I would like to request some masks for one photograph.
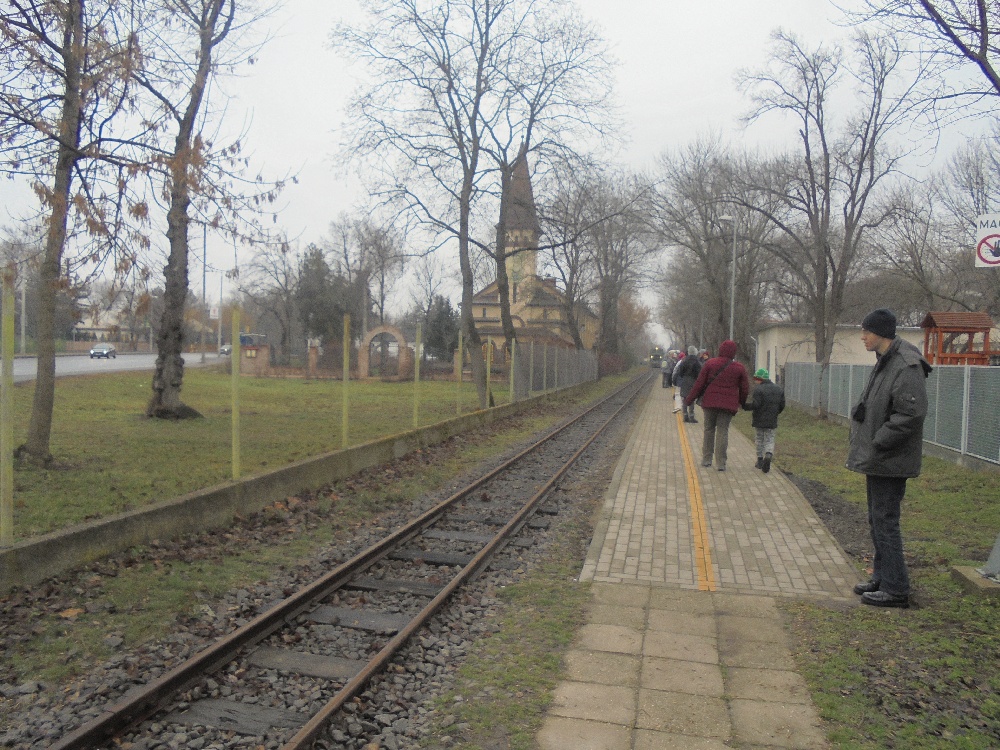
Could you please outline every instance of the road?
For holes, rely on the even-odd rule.
[[[151,371],[155,368],[156,354],[120,354],[114,359],[92,359],[85,353],[77,355],[57,356],[56,361],[56,377],[99,373],[129,371]],[[13,372],[14,383],[34,380],[36,375],[37,362],[35,357],[20,357],[14,359]],[[185,367],[200,367],[201,354],[195,353],[185,355]],[[214,353],[207,353],[205,364],[212,364],[227,358]]]

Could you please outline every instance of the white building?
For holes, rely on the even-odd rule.
[[[816,362],[814,332],[814,326],[806,324],[775,322],[760,330],[756,346],[756,361],[753,368],[765,367],[773,378],[779,377],[785,365],[790,362]],[[866,350],[861,338],[861,325],[837,325],[830,362],[836,364],[875,364],[875,355]],[[897,336],[913,344],[923,352],[924,334],[922,327],[900,327],[896,329]]]

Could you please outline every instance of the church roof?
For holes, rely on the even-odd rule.
[[[506,231],[521,230],[531,230],[540,234],[540,228],[529,175],[526,155],[522,153],[518,157],[514,165],[509,197],[507,203],[507,214],[504,221]]]

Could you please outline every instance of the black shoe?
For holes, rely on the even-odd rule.
[[[762,469],[763,465],[763,457],[759,456],[758,456],[756,461],[755,468],[758,469]]]
[[[702,461],[702,466],[705,467],[711,467],[712,463],[712,460]]]
[[[719,465],[718,467],[718,471],[723,472],[727,471],[726,470],[726,466],[724,465]]]
[[[770,470],[772,457],[772,453],[766,453],[762,464],[761,468],[764,473],[768,473]]]
[[[859,595],[875,592],[879,590],[880,586],[879,582],[873,581],[869,581],[857,584],[853,589],[854,594]]]
[[[862,603],[873,606],[891,608],[908,608],[909,605],[908,596],[890,594],[884,591],[864,592],[861,598]]]
[[[691,423],[698,423],[698,421],[695,417],[691,417],[690,420]]]

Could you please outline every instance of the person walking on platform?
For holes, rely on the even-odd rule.
[[[735,361],[737,347],[733,340],[725,340],[719,348],[719,356],[706,361],[693,387],[684,400],[685,404],[690,405],[700,398],[704,420],[704,431],[702,453],[702,466],[711,467],[714,456],[719,471],[726,471],[729,426],[733,416],[738,412],[748,397],[749,385],[747,373],[743,365]]]
[[[770,471],[775,445],[775,439],[779,415],[784,409],[786,404],[783,389],[769,379],[769,371],[765,368],[759,368],[754,374],[753,378],[756,384],[751,394],[750,400],[743,405],[744,409],[753,413],[752,424],[755,430],[755,440],[757,455],[756,468],[766,473]]]
[[[861,595],[863,603],[874,606],[905,608],[909,606],[910,583],[904,556],[900,524],[901,503],[904,498],[907,478],[919,476],[922,456],[923,426],[928,407],[925,381],[932,369],[917,347],[895,336],[896,318],[890,310],[882,308],[873,311],[863,319],[861,337],[867,350],[876,353],[877,362],[858,404],[852,412],[847,468],[865,475],[870,529],[875,552],[871,580],[854,586],[854,592]]]
[[[662,385],[663,388],[669,388],[672,384],[672,371],[676,362],[671,357],[666,357],[661,361]]]
[[[694,385],[702,368],[702,362],[697,355],[698,351],[696,347],[690,346],[687,354],[679,363],[674,373],[674,383],[679,386],[684,411],[683,421],[687,423],[697,423],[693,404],[683,403],[683,399],[685,399]]]

